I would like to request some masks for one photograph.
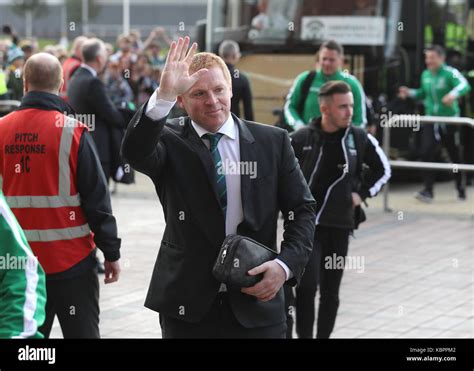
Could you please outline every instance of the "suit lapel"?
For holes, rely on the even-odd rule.
[[[233,114],[234,121],[237,123],[239,130],[240,152],[240,161],[247,164],[256,163],[258,164],[255,140],[253,136],[245,123]],[[250,174],[240,174],[241,186],[241,196],[243,212],[243,221],[238,227],[239,229],[241,225],[250,225],[254,224],[253,216],[255,215],[254,210],[254,205],[249,197],[251,190],[251,183]]]
[[[215,201],[219,206],[220,211],[221,208],[218,196],[216,181],[215,169],[213,160],[209,150],[203,142],[193,127],[191,123],[191,119],[187,116],[185,123],[185,128],[186,130],[185,135],[187,136],[190,145],[199,158],[202,165],[203,165],[209,185],[212,189]],[[221,213],[222,218],[224,219],[223,213]]]
[[[209,150],[198,135],[192,126],[190,118],[186,116],[184,124],[182,135],[191,150],[196,154],[202,166],[202,170],[196,169],[192,169],[195,171],[204,172],[208,183],[206,190],[196,190],[203,193],[206,197],[200,197],[193,192],[185,193],[184,197],[188,199],[188,204],[193,205],[192,212],[195,217],[195,221],[199,227],[211,242],[209,246],[213,248],[220,248],[221,244],[225,237],[225,223],[224,218],[217,196],[214,177],[214,164]],[[212,198],[208,198],[208,189],[213,194]],[[215,202],[215,205],[210,205],[208,201]],[[190,188],[194,184],[189,184]],[[203,186],[206,187],[205,183]]]

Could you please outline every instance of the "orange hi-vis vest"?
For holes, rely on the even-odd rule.
[[[89,255],[95,247],[92,234],[81,206],[76,184],[77,162],[80,139],[87,126],[55,110],[44,110],[29,108],[16,111],[0,119],[0,183],[7,201],[22,228],[33,251],[47,274],[59,273],[71,268]]]

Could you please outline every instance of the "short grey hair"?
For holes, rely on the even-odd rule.
[[[224,59],[228,58],[236,54],[240,53],[240,49],[238,43],[232,40],[225,40],[220,44],[219,51],[219,56]]]
[[[344,54],[344,49],[342,45],[336,41],[334,40],[329,40],[322,43],[319,50],[320,52],[324,48],[335,51],[340,55],[343,56]]]
[[[101,40],[97,38],[91,38],[84,42],[82,46],[82,52],[83,60],[85,63],[89,62],[93,62],[100,53],[104,50],[106,51],[106,49],[105,45],[102,40]]]

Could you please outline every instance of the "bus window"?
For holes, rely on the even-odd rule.
[[[310,26],[316,27],[319,21],[316,17],[326,17],[323,22],[332,22],[332,27],[347,28],[350,33],[350,27],[371,27],[382,31],[378,34],[384,34],[383,26],[379,19],[386,16],[386,1],[378,0],[352,0],[338,1],[316,0],[246,0],[238,2],[227,0],[216,0],[211,2],[213,9],[212,27],[213,33],[213,42],[217,44],[224,39],[232,39],[240,43],[264,45],[264,44],[281,45],[297,42],[321,42],[311,33],[311,37],[304,30],[311,17],[317,23]],[[360,44],[371,44],[367,39],[361,38]],[[357,17],[369,17],[374,19],[364,20],[357,21]],[[330,17],[344,17],[344,19],[340,18],[331,21]],[[348,25],[349,18],[354,20]]]
[[[256,11],[256,15],[251,18],[250,25],[250,30],[247,37],[252,40],[265,39],[279,39],[283,40],[287,39],[289,33],[292,29],[291,25],[293,24],[294,16],[294,10],[298,3],[297,1],[277,0],[258,0],[255,5]]]

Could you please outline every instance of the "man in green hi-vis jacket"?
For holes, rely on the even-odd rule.
[[[425,61],[427,68],[421,75],[420,89],[410,89],[404,86],[399,88],[399,97],[403,99],[409,97],[423,101],[425,108],[425,116],[442,116],[455,117],[461,115],[457,99],[470,91],[469,83],[458,70],[445,64],[445,52],[442,47],[435,45],[425,50]],[[456,137],[459,127],[442,123],[423,126],[421,133],[421,153],[423,161],[434,162],[441,143],[445,146],[453,163],[458,163],[462,162],[458,143],[456,143]],[[434,196],[433,191],[433,186],[435,178],[435,172],[425,170],[424,189],[416,194],[416,198],[423,202],[431,202]],[[464,176],[462,172],[456,172],[455,177],[459,200],[466,200]]]
[[[344,61],[344,48],[334,40],[330,40],[323,43],[318,52],[317,70],[303,72],[296,79],[286,99],[284,110],[284,117],[286,122],[293,130],[297,130],[306,126],[315,118],[321,117],[318,100],[318,94],[320,89],[326,82],[336,80],[345,82],[350,86],[354,101],[353,115],[352,124],[356,126],[365,127],[367,123],[366,103],[365,94],[362,86],[356,77],[341,69]]]
[[[46,299],[45,274],[37,259],[33,254],[22,230],[8,206],[3,195],[0,190],[0,313],[0,338],[44,338],[38,330],[45,320],[45,307]]]

